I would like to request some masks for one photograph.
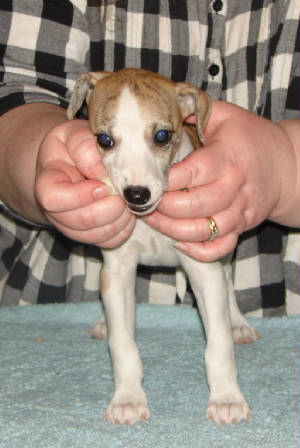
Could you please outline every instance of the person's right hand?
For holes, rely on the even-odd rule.
[[[97,245],[104,248],[113,248],[123,243],[130,236],[135,224],[135,217],[129,211],[120,196],[109,194],[108,188],[101,180],[105,174],[105,168],[101,161],[101,157],[97,147],[95,137],[90,130],[88,122],[84,120],[65,121],[48,132],[40,146],[37,162],[35,189],[36,200],[47,218],[57,229],[70,238],[84,243]]]

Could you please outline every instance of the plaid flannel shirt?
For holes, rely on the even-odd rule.
[[[299,20],[300,8],[298,0],[110,0],[62,0],[58,2],[47,0],[2,0],[0,7],[0,114],[22,104],[34,102],[48,102],[66,108],[76,79],[83,71],[94,70],[114,71],[126,67],[144,68],[159,72],[175,81],[188,81],[204,89],[214,98],[232,102],[269,119],[276,120],[299,118]],[[53,229],[36,227],[16,216],[4,204],[0,202],[0,297],[3,305],[68,301],[98,300],[98,282],[101,256],[99,249],[71,241]],[[267,221],[256,228],[243,234],[233,257],[234,281],[238,301],[242,311],[258,315],[291,314],[299,311],[299,232]],[[137,286],[138,301],[172,304],[177,302],[174,271],[140,267]],[[193,303],[193,298],[189,290],[184,298],[185,303]]]

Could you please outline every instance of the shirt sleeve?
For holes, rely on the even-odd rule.
[[[85,11],[69,1],[57,2],[37,0],[33,2],[29,0],[2,0],[0,6],[0,115],[19,105],[34,102],[46,102],[58,105],[62,107],[67,107],[71,92],[77,77],[84,71],[88,70],[90,41]]]

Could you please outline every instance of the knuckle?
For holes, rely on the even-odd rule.
[[[206,220],[195,221],[195,232],[194,230],[195,236],[195,241],[199,241],[202,242],[207,240],[210,234],[210,228],[207,220],[205,219]]]
[[[132,225],[135,221],[134,220],[129,213],[124,212],[120,218],[106,225],[101,228],[101,238],[100,242],[108,242],[117,238],[121,242],[125,241],[132,232]]]
[[[79,213],[79,222],[82,228],[83,229],[88,230],[92,229],[96,227],[96,218],[93,209],[84,209],[86,210],[81,210]]]
[[[206,177],[206,168],[204,165],[198,164],[194,163],[196,164],[189,164],[187,168],[187,179],[189,179],[189,185],[194,186],[198,186],[202,179]]]
[[[236,227],[236,231],[239,235],[245,231],[247,225],[246,220],[243,214],[241,214],[240,218]]]
[[[102,227],[101,230],[102,235],[101,240],[102,241],[107,241],[113,239],[119,232],[118,226],[116,222],[113,222]]]
[[[135,219],[136,218],[132,217],[126,227],[112,236],[102,240],[98,242],[99,246],[105,249],[112,249],[120,245],[126,241],[128,239],[132,232],[134,228],[135,224]]]
[[[203,209],[203,199],[199,193],[200,192],[191,192],[189,196],[189,202],[188,207],[190,215],[194,217],[198,216],[200,211]]]
[[[229,240],[227,243],[227,245],[224,245],[224,254],[221,256],[224,256],[232,252],[233,252],[237,245],[238,241],[239,234],[237,231],[230,233],[230,238],[228,238]]]
[[[67,140],[66,144],[68,149],[71,154],[77,158],[85,158],[85,157],[89,158],[91,153],[95,150],[96,146],[96,141],[93,135],[88,129],[80,127],[80,128],[70,134]]]

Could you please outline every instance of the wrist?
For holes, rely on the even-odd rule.
[[[9,111],[0,118],[0,141],[1,145],[0,152],[0,196],[4,203],[16,213],[31,221],[39,222],[43,224],[50,223],[38,205],[35,198],[34,187],[36,168],[36,161],[40,145],[43,139],[49,130],[58,124],[68,120],[66,118],[65,110],[53,105],[44,103],[34,103],[32,104],[23,105]]]
[[[298,209],[300,197],[299,172],[300,168],[299,145],[300,128],[299,124],[300,122],[296,120],[286,120],[275,123],[279,131],[279,137],[276,144],[281,145],[281,151],[282,157],[278,164],[278,180],[280,183],[280,195],[277,202],[270,215],[269,219],[280,224],[292,227],[300,227],[300,214]]]

